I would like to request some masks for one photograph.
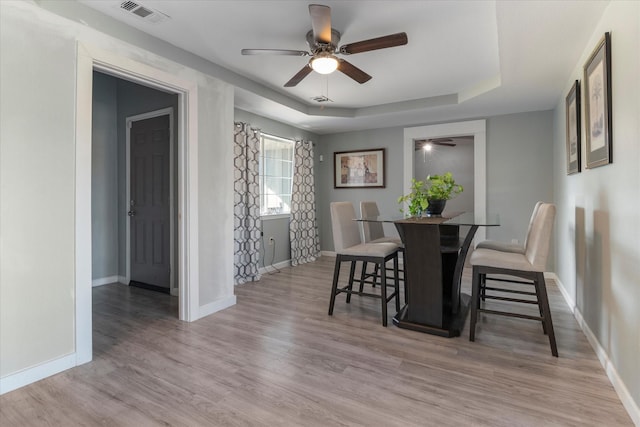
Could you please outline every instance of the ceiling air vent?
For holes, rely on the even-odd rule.
[[[328,97],[323,95],[319,95],[312,98],[311,99],[319,103],[328,102],[332,102],[334,101],[328,98]]]
[[[133,1],[125,1],[120,4],[120,9],[124,11],[128,12],[138,17],[143,19],[148,22],[155,23],[159,22],[169,17],[169,16],[163,13],[143,6]]]

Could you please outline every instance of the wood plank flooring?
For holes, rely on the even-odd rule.
[[[94,288],[94,362],[67,371],[0,397],[0,424],[4,426],[168,426],[458,426],[462,425],[519,426],[624,426],[633,425],[592,350],[553,282],[548,285],[560,358],[553,358],[539,322],[481,315],[474,344],[468,341],[468,321],[461,337],[448,339],[400,329],[392,325],[381,327],[379,300],[354,296],[350,305],[339,295],[333,317],[327,315],[334,258],[322,258],[316,262],[264,275],[261,281],[236,287],[237,305],[191,324],[177,320],[177,301],[175,297],[115,284]],[[463,288],[469,291],[471,278],[466,272]],[[390,318],[395,306],[389,304]]]

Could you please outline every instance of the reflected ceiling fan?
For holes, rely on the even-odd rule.
[[[456,145],[451,138],[436,138],[432,139],[415,140],[415,151],[423,149],[428,150],[430,146],[437,145],[442,146],[455,147]]]
[[[341,72],[361,84],[365,83],[372,78],[369,74],[336,55],[348,55],[404,45],[408,42],[407,35],[403,32],[343,45],[338,48],[341,34],[331,27],[331,8],[324,5],[310,4],[309,9],[312,24],[312,28],[306,36],[310,51],[279,49],[242,49],[242,55],[263,55],[312,56],[309,62],[283,86],[288,87],[295,86],[314,70],[321,74],[329,74],[336,70]]]

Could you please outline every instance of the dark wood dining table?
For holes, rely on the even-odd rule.
[[[499,226],[499,215],[476,215],[471,212],[450,212],[438,217],[414,217],[398,219],[384,216],[358,219],[362,221],[385,222],[394,223],[404,245],[404,275],[406,295],[406,303],[392,320],[398,327],[446,337],[460,336],[469,309],[470,295],[461,292],[461,282],[465,259],[477,230],[481,227]]]

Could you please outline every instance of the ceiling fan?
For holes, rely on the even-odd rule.
[[[338,48],[341,34],[331,27],[331,12],[330,7],[324,5],[310,4],[309,9],[312,24],[312,28],[306,36],[310,51],[279,49],[242,49],[242,55],[260,55],[264,54],[296,56],[311,56],[309,63],[294,75],[284,86],[289,87],[295,86],[313,71],[323,74],[328,74],[336,70],[341,72],[361,84],[365,83],[373,77],[349,62],[336,56],[338,54],[347,55],[404,45],[408,42],[407,35],[403,32],[343,45]]]
[[[415,150],[428,149],[427,147],[435,145],[453,147],[457,146],[456,145],[451,138],[435,138],[431,139],[415,140]]]

